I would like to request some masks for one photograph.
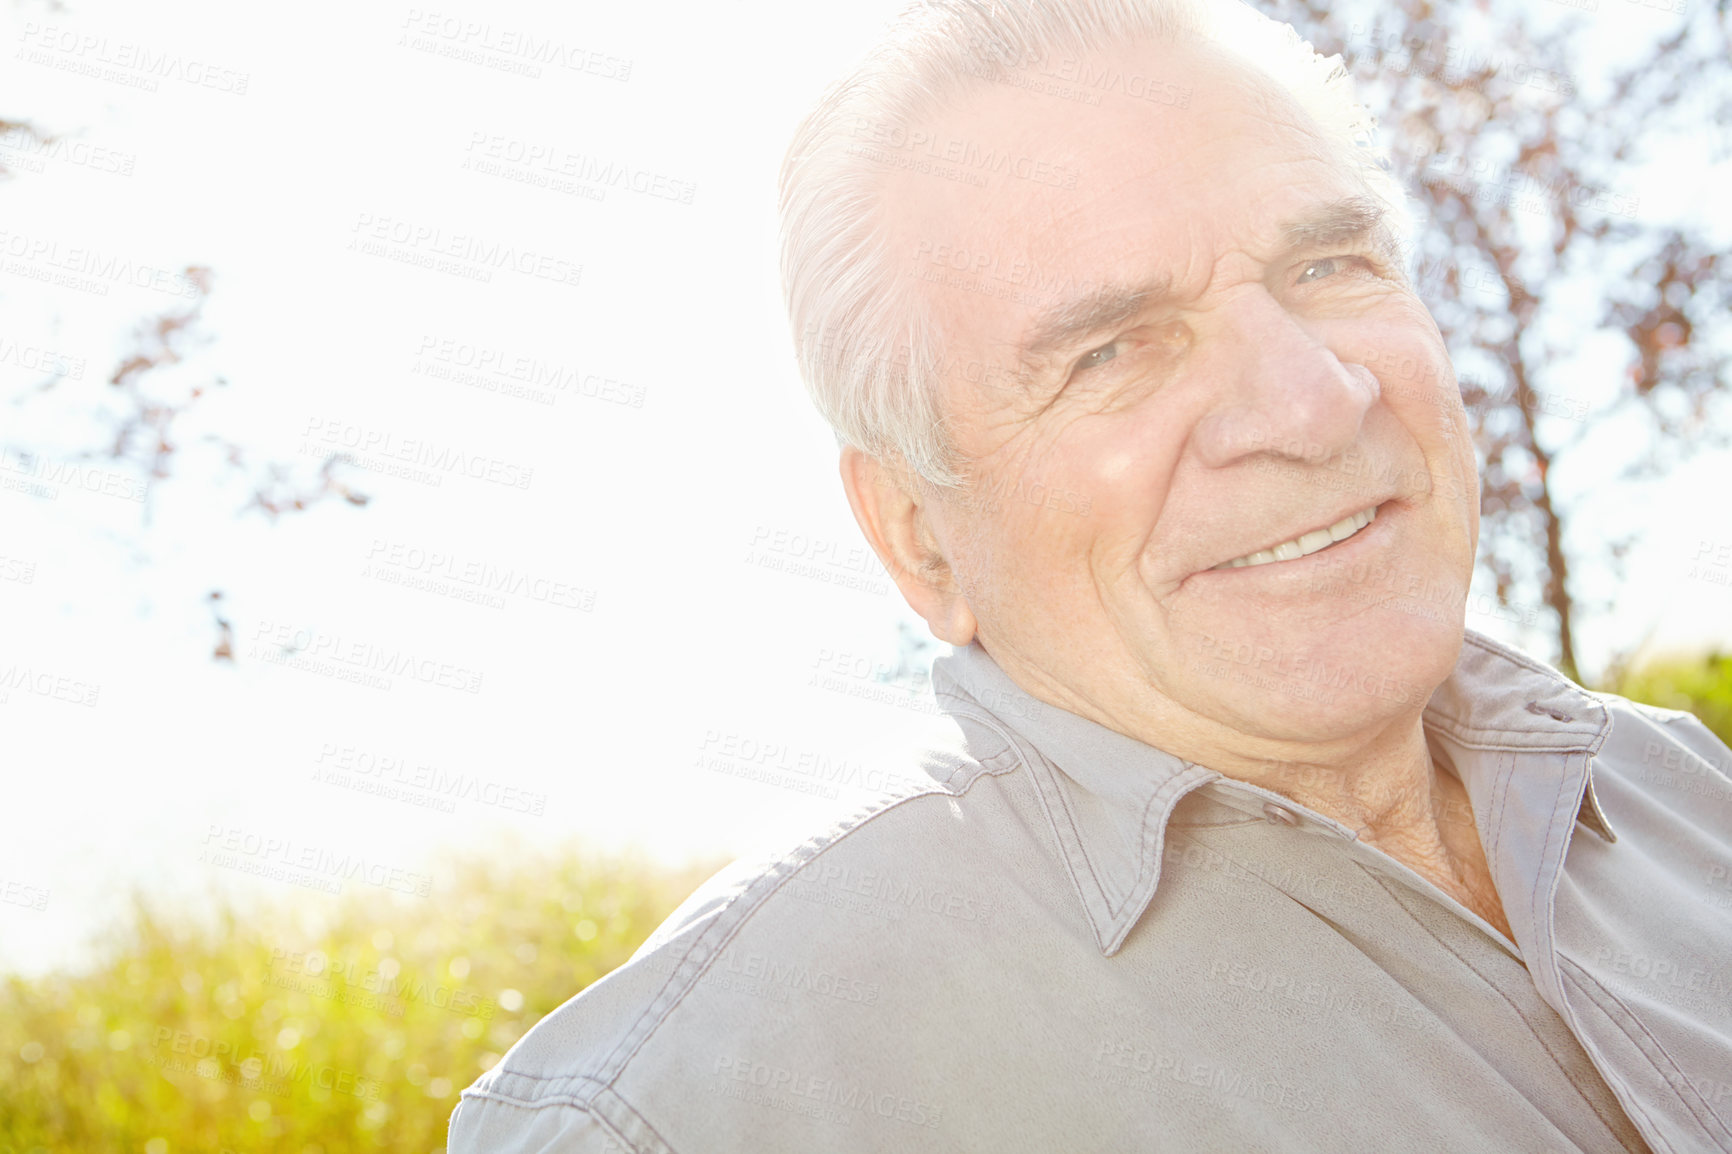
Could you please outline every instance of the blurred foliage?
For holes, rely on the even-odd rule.
[[[1671,658],[1649,662],[1617,675],[1616,679],[1602,688],[1629,698],[1665,708],[1690,711],[1723,741],[1732,747],[1732,654],[1714,652],[1693,658]]]
[[[541,1017],[628,959],[639,943],[717,866],[674,871],[571,854],[538,859],[513,849],[509,867],[472,859],[458,865],[456,885],[420,900],[384,892],[346,896],[328,911],[304,901],[239,910],[225,905],[210,919],[157,913],[141,899],[92,970],[0,983],[0,1154],[125,1151],[146,1154],[345,1154],[350,1151],[440,1152],[458,1095]]]

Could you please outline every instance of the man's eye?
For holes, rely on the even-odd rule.
[[[1297,283],[1304,284],[1327,278],[1356,265],[1369,271],[1370,263],[1363,258],[1339,256],[1310,261],[1303,266]]]
[[[1182,356],[1191,343],[1190,329],[1181,321],[1167,321],[1142,325],[1087,353],[1076,362],[1069,375],[1073,377],[1088,370],[1100,368],[1111,362],[1123,360],[1127,363],[1116,372],[1141,371],[1160,365],[1170,364],[1174,358]]]
[[[1118,356],[1119,342],[1115,342],[1102,346],[1084,355],[1077,363],[1074,370],[1078,372],[1097,367],[1106,363]]]

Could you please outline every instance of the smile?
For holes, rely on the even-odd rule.
[[[1261,565],[1273,562],[1295,560],[1352,537],[1375,519],[1376,507],[1372,506],[1325,528],[1308,532],[1295,539],[1216,565],[1213,569],[1226,569]]]

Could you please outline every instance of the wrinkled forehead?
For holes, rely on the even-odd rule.
[[[1145,42],[981,75],[951,96],[939,113],[919,123],[881,125],[861,143],[887,168],[881,208],[892,276],[904,279],[948,338],[1000,344],[1015,337],[1021,324],[1058,299],[1169,275],[1174,285],[1202,288],[1221,252],[1279,245],[1283,226],[1315,206],[1364,193],[1358,181],[1330,150],[1320,129],[1280,84],[1229,53],[1208,45]]]

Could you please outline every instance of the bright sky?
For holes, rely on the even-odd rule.
[[[116,2],[10,8],[0,112],[68,135],[57,152],[0,156],[18,175],[0,189],[0,444],[44,446],[42,468],[0,458],[0,668],[54,675],[49,693],[14,687],[0,708],[6,806],[0,813],[0,969],[75,963],[134,887],[168,901],[313,892],[280,875],[287,863],[358,859],[385,889],[442,889],[454,851],[582,841],[677,860],[803,835],[818,815],[868,800],[923,715],[925,696],[879,685],[909,614],[867,554],[835,481],[834,447],[793,372],[775,270],[774,177],[795,122],[900,3],[473,4],[463,9],[318,2],[256,22],[227,5],[180,0],[141,11]],[[205,326],[217,339],[187,370],[229,380],[180,430],[174,477],[136,503],[128,474],[69,462],[90,428],[66,418],[96,404],[136,322],[176,305],[186,264],[216,270]],[[1659,643],[1732,642],[1728,587],[1688,576],[1695,553],[1732,542],[1732,523],[1679,502],[1724,487],[1725,457],[1693,465],[1664,495],[1607,504],[1607,519],[1642,517],[1648,530],[1617,622],[1590,635],[1596,656],[1656,629]],[[198,436],[209,430],[306,468],[331,449],[360,445],[372,468],[349,471],[371,506],[328,504],[270,525]],[[508,71],[525,36],[564,44],[586,67]],[[342,679],[357,651],[416,664],[379,687]],[[564,391],[526,398],[493,366],[524,364],[570,382]],[[210,589],[235,627],[238,664],[211,662]],[[61,393],[12,404],[40,380],[43,355],[83,366]],[[611,164],[641,175],[642,192],[546,173]],[[391,464],[456,449],[490,478]],[[506,590],[479,604],[416,586],[431,580],[459,590],[508,572]],[[1659,16],[1621,0],[1602,0],[1606,33]],[[491,268],[474,253],[510,245],[531,272]],[[1496,618],[1473,617],[1472,626],[1511,637]],[[1640,189],[1663,205],[1667,181]]]

